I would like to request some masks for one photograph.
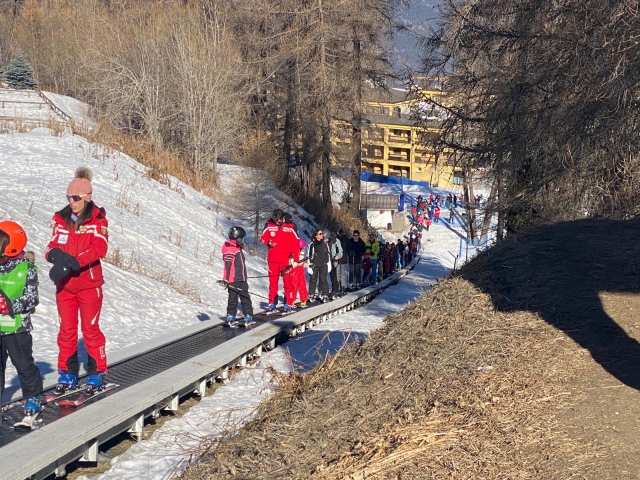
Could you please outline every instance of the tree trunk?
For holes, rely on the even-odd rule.
[[[476,206],[474,200],[472,171],[470,167],[464,164],[462,168],[463,174],[463,186],[465,202],[465,208],[467,215],[467,239],[470,241],[476,239]]]

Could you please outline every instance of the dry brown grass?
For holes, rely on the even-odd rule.
[[[573,401],[565,387],[568,364],[577,373],[583,366],[571,353],[572,342],[534,314],[523,312],[504,314],[496,311],[489,297],[461,278],[444,280],[404,311],[392,317],[364,343],[355,345],[306,374],[293,374],[280,379],[280,392],[263,404],[256,419],[245,428],[234,441],[220,444],[205,463],[192,467],[183,478],[188,480],[225,478],[278,479],[407,479],[430,478],[485,479],[572,478],[592,451],[571,441],[563,432],[554,415]]]
[[[103,119],[98,121],[98,126],[90,131],[83,131],[84,135],[92,142],[102,144],[111,149],[123,152],[148,168],[146,175],[155,180],[184,195],[179,186],[174,184],[171,177],[175,177],[182,182],[213,198],[217,183],[217,179],[214,173],[197,180],[183,152],[169,148],[158,149],[153,147],[152,142],[144,136],[126,132],[114,127]]]
[[[185,280],[181,280],[177,278],[173,269],[167,269],[160,271],[154,271],[144,259],[139,251],[126,253],[122,252],[118,246],[110,249],[104,261],[122,270],[127,271],[146,276],[157,281],[164,283],[172,288],[173,290],[195,302],[201,303],[202,299],[198,290]]]
[[[326,208],[318,198],[305,199],[301,199],[301,205],[310,213],[315,216],[319,223],[332,231],[336,231],[341,228],[349,235],[352,230],[356,229],[364,232],[368,230],[366,223],[362,219],[354,209],[344,209],[334,206],[330,208]]]

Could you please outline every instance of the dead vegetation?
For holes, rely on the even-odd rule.
[[[496,311],[490,297],[462,278],[444,280],[400,314],[390,317],[383,328],[373,333],[367,342],[350,346],[346,352],[327,360],[308,374],[293,374],[279,380],[280,392],[263,404],[257,416],[233,441],[217,445],[206,462],[190,468],[184,478],[189,480],[223,478],[277,479],[452,478],[469,479],[492,478],[571,478],[591,452],[567,438],[556,420],[556,413],[574,400],[563,384],[571,378],[565,369],[574,362],[570,341],[538,317],[525,312],[507,314]],[[572,366],[573,374],[580,372],[580,363]]]
[[[258,417],[232,441],[222,443],[206,456],[207,461],[189,469],[186,480],[227,478],[276,479],[416,479],[427,478],[486,479],[608,479],[637,478],[637,460],[640,449],[640,329],[637,317],[640,286],[640,221],[586,220],[537,227],[503,242],[476,258],[452,277],[442,281],[403,312],[387,319],[386,325],[361,344],[355,344],[307,374],[294,374],[280,379],[281,390],[261,407]]]

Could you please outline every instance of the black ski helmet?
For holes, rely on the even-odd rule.
[[[238,244],[242,244],[243,240],[246,235],[246,231],[241,227],[238,226],[234,226],[229,229],[228,235],[229,239],[234,239],[236,240]]]

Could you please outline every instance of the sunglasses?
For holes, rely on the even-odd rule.
[[[78,195],[66,195],[66,197],[69,202],[74,201],[72,202],[77,202],[79,201],[88,195],[89,195],[93,192],[89,192],[89,193]]]
[[[323,235],[323,232],[318,232],[317,231],[316,236],[321,235]]]

